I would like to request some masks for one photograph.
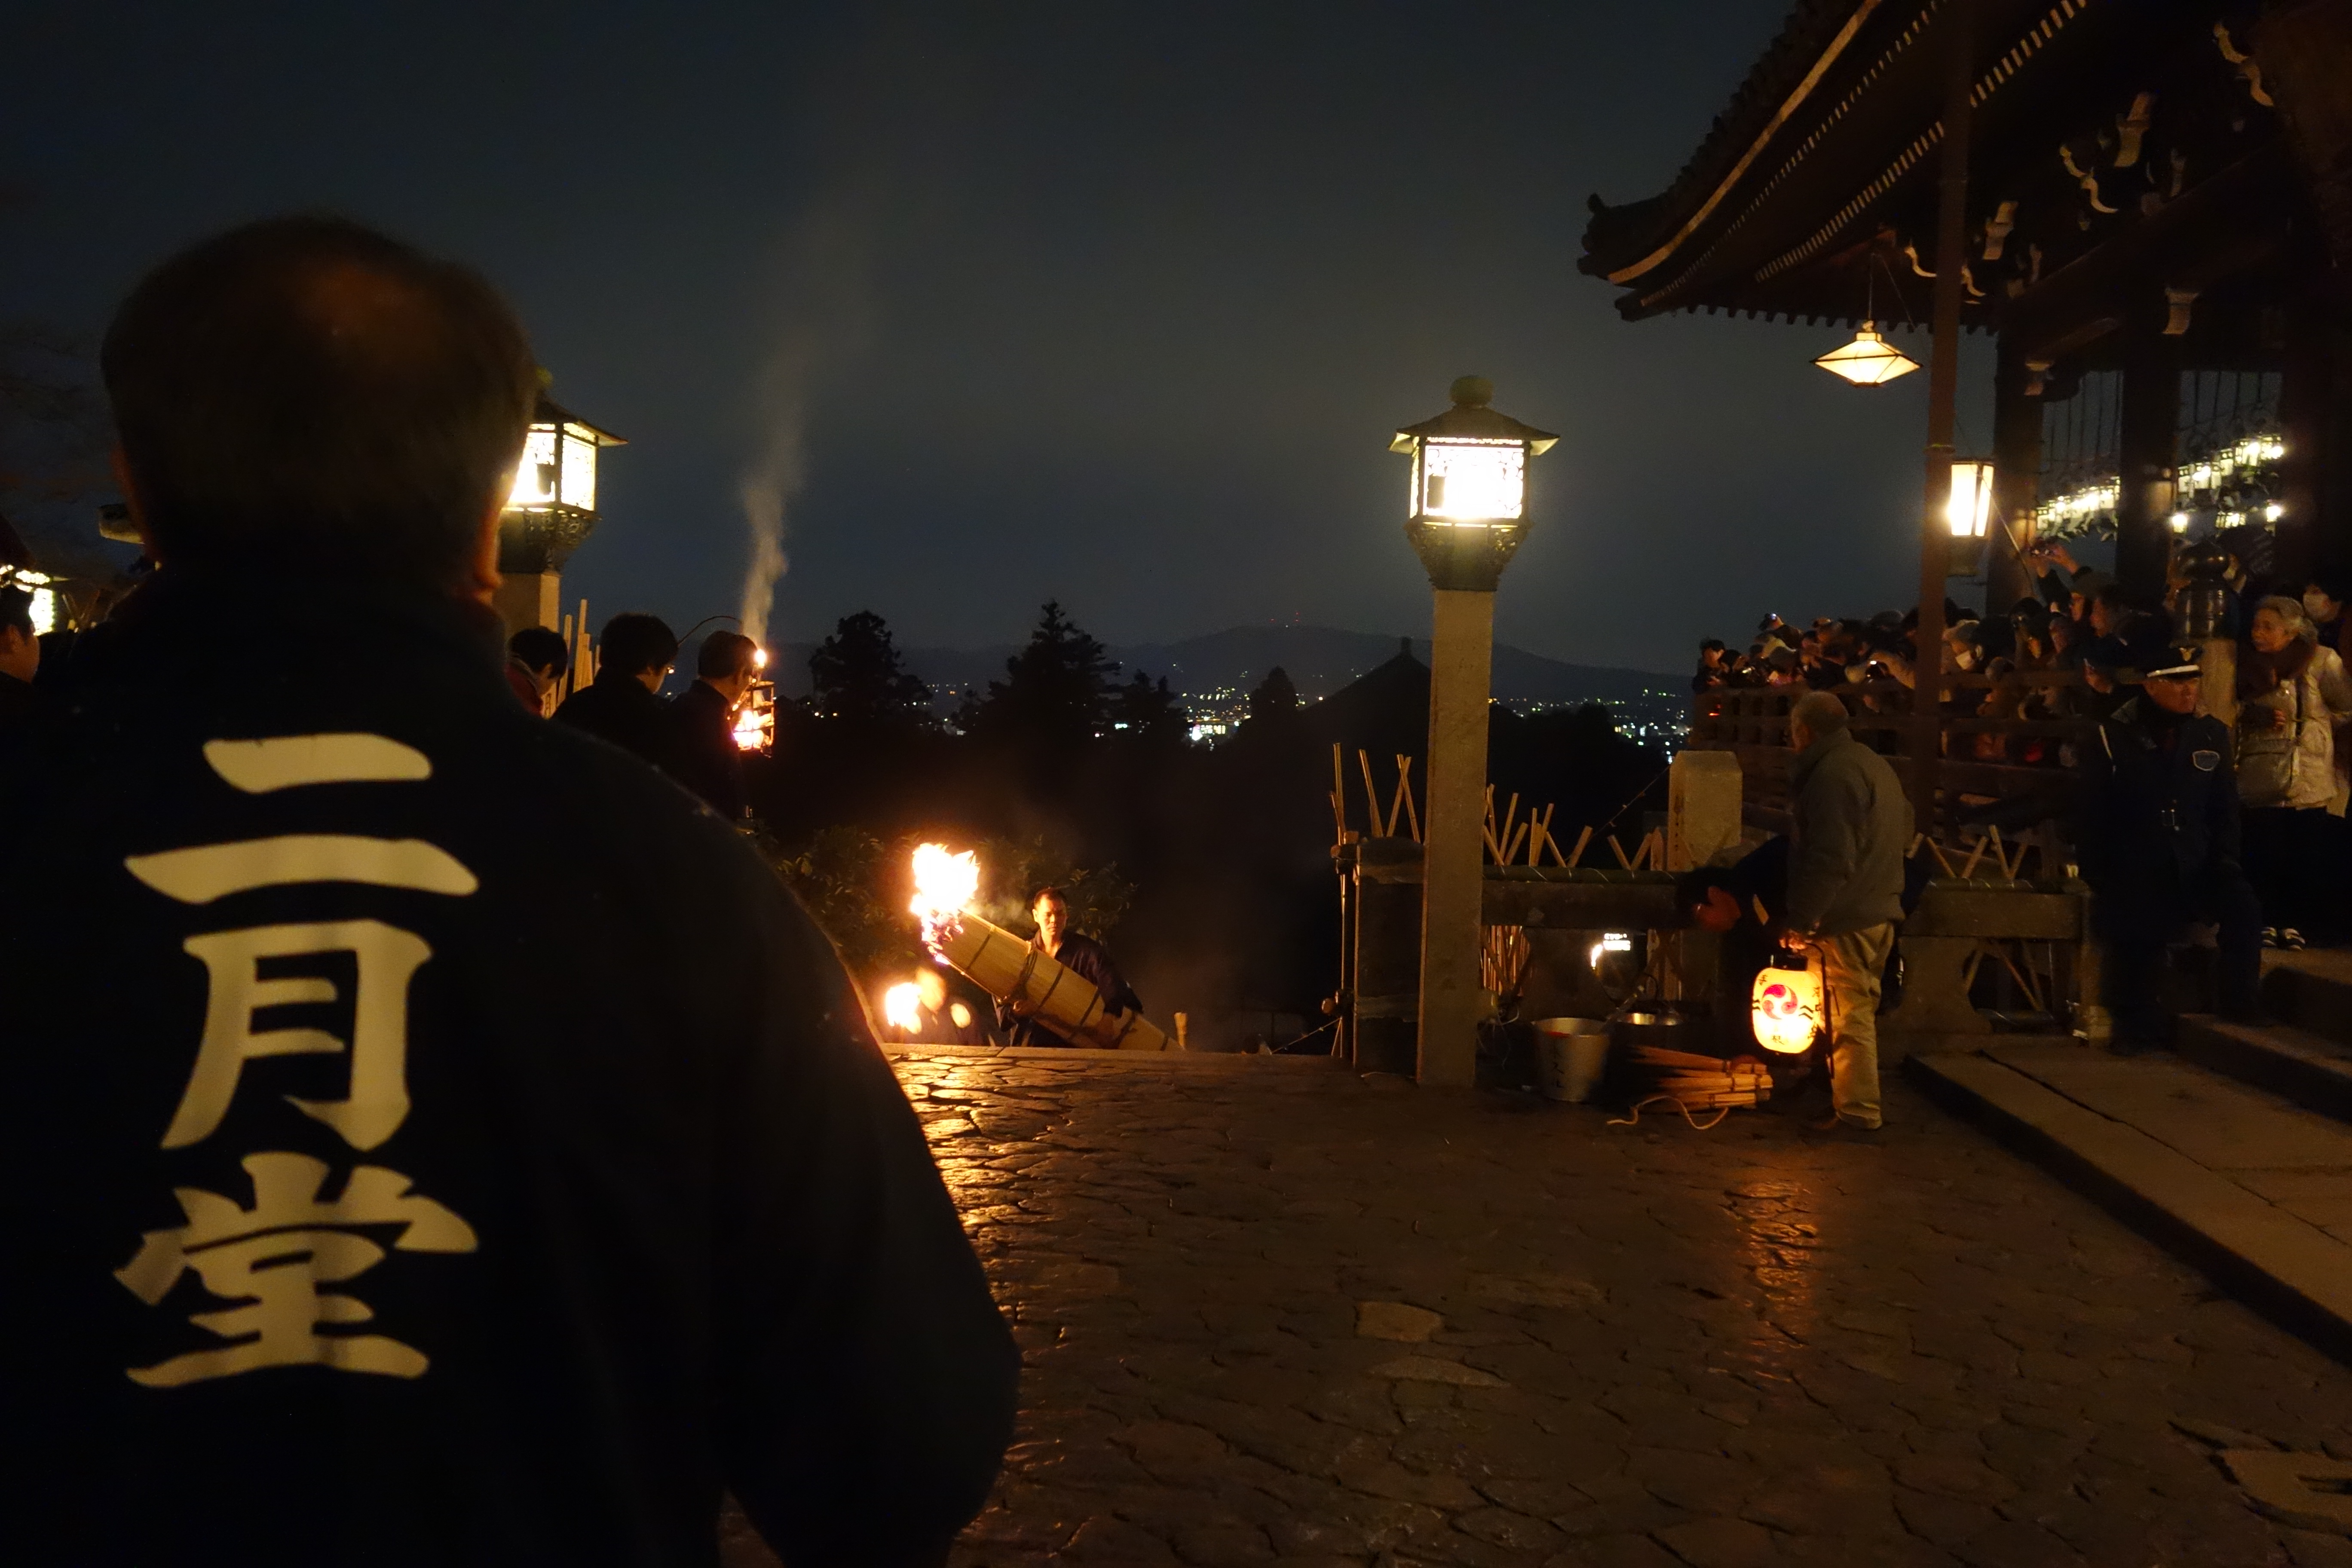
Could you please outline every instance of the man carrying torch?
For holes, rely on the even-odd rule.
[[[973,912],[980,870],[971,851],[951,854],[940,844],[923,844],[913,855],[915,894],[910,909],[922,919],[924,941],[931,952],[998,999],[1000,1023],[1017,1045],[1157,1051],[1183,1048],[1140,1015],[1139,1004],[1099,943],[1066,931],[1067,901],[1056,889],[1041,889],[1030,902],[1039,933],[1028,942]]]
[[[1068,930],[1069,909],[1065,894],[1051,885],[1039,889],[1031,898],[1029,910],[1037,930],[1031,945],[1095,988],[1108,1012],[1139,1015],[1141,1001],[1120,973],[1102,942]],[[997,1026],[1012,1045],[1052,1047],[1068,1047],[1079,1043],[1062,1037],[1038,1019],[1039,1006],[1024,996],[1016,995],[998,1001]]]

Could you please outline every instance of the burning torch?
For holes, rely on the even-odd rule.
[[[914,853],[915,896],[910,908],[921,920],[928,949],[1000,1000],[1030,1003],[1034,1020],[1076,1046],[1108,1049],[1165,1051],[1179,1047],[1139,1013],[1109,1010],[1097,988],[1029,942],[969,911],[977,893],[979,871],[973,853],[950,854],[943,845],[923,844]]]

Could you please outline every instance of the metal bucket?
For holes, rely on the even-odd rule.
[[[1548,1098],[1579,1104],[1588,1100],[1602,1079],[1611,1043],[1611,1026],[1606,1021],[1575,1017],[1555,1017],[1534,1021],[1538,1088]]]

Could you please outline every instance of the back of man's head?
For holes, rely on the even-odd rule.
[[[29,639],[37,636],[32,611],[33,598],[28,590],[13,584],[0,588],[0,629],[16,630],[22,637]]]
[[[509,654],[529,669],[561,678],[569,667],[569,650],[562,635],[545,626],[526,626],[513,635],[508,645]]]
[[[1790,709],[1790,721],[1792,728],[1802,728],[1814,741],[1845,731],[1849,723],[1848,710],[1839,697],[1828,691],[1815,691],[1799,700]]]
[[[614,616],[604,626],[598,648],[598,677],[635,677],[646,671],[665,668],[674,663],[679,642],[666,623],[650,614],[628,612]]]
[[[697,660],[697,674],[698,678],[715,681],[730,680],[748,673],[756,668],[757,644],[749,637],[738,632],[721,630],[711,633],[701,645]]]
[[[484,520],[516,465],[538,387],[532,354],[514,313],[482,278],[355,224],[325,216],[291,216],[252,223],[169,258],[140,282],[117,312],[102,347],[102,371],[142,522],[164,563],[351,574],[442,590],[466,581]]]

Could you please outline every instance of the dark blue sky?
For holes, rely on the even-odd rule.
[[[1861,613],[1910,599],[1926,377],[1858,393],[1809,366],[1833,333],[1701,318],[1623,325],[1606,286],[1575,272],[1588,191],[1622,202],[1662,188],[1781,19],[1772,0],[1283,5],[373,5],[11,1],[11,86],[0,104],[0,316],[38,317],[93,339],[136,272],[177,244],[239,219],[301,205],[341,210],[480,266],[517,300],[563,401],[632,439],[605,462],[604,521],[566,578],[594,616],[645,606],[683,624],[738,606],[750,542],[740,494],[746,477],[798,478],[772,636],[806,638],[869,606],[917,645],[1014,639],[1051,595],[1107,641],[1148,641],[1290,616],[1361,630],[1425,630],[1427,586],[1400,533],[1405,475],[1387,432],[1438,411],[1454,374],[1491,375],[1500,408],[1564,437],[1537,467],[1536,533],[1503,585],[1500,634],[1554,658],[1677,669],[1701,634],[1745,635],[1761,611]]]

